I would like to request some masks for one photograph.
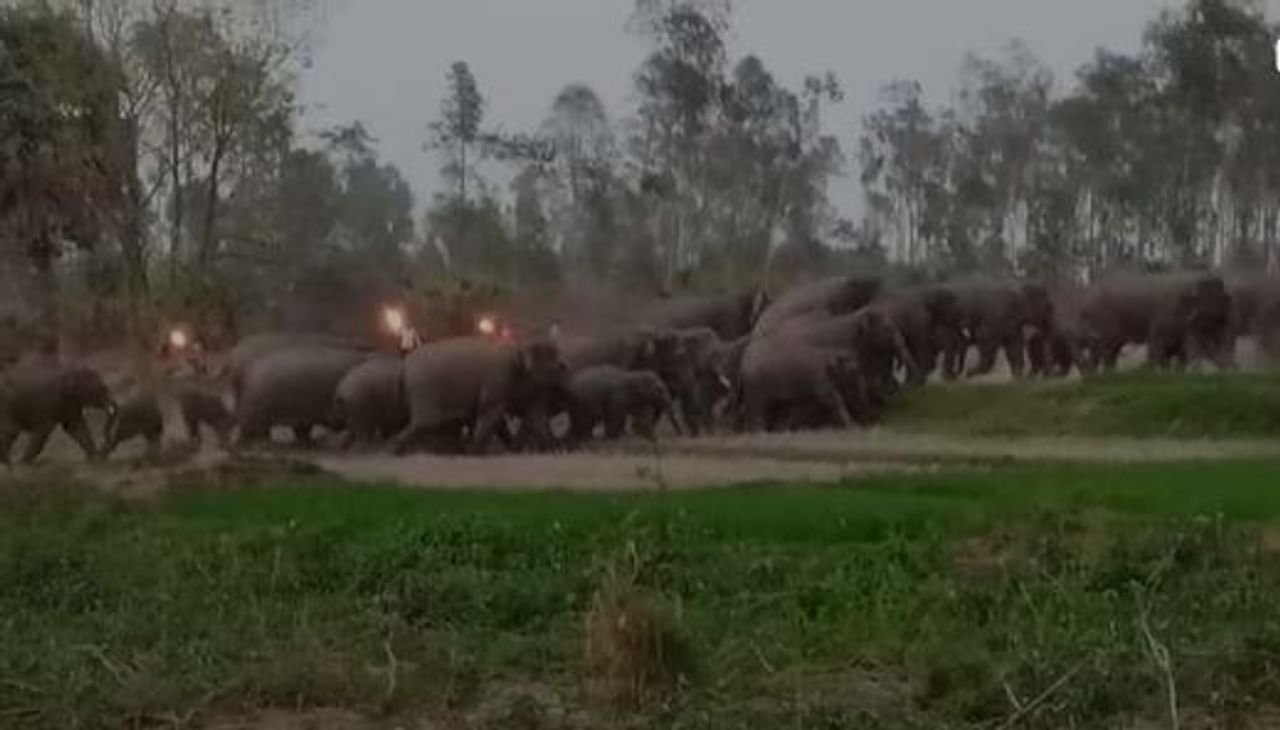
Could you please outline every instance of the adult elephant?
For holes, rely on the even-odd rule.
[[[1081,302],[1081,315],[1088,328],[1097,335],[1099,365],[1108,370],[1114,370],[1121,352],[1126,344],[1146,344],[1148,349],[1148,366],[1160,369],[1189,364],[1200,359],[1210,359],[1221,368],[1233,368],[1234,360],[1225,344],[1231,334],[1232,302],[1223,279],[1215,274],[1195,272],[1174,273],[1119,273],[1106,276],[1086,291]]]
[[[769,347],[748,347],[742,363],[741,395],[744,426],[746,431],[775,430],[789,427],[823,425],[845,428],[853,427],[856,417],[864,416],[866,386],[857,367],[855,356],[845,348],[815,345],[789,332],[779,332],[769,339]]]
[[[330,423],[345,432],[344,446],[366,446],[395,437],[409,424],[409,413],[403,386],[403,358],[397,355],[379,354],[371,357],[347,371],[335,389]]]
[[[948,284],[947,288],[955,294],[960,305],[966,338],[947,354],[945,372],[947,379],[954,379],[963,371],[968,349],[976,345],[980,361],[967,373],[971,377],[984,375],[993,371],[998,353],[1003,351],[1014,377],[1022,377],[1025,370],[1026,329],[1046,331],[1051,328],[1053,305],[1047,289],[1043,285],[984,278],[974,278]]]
[[[941,286],[917,286],[886,291],[876,298],[869,307],[882,313],[897,328],[911,354],[914,365],[907,373],[907,384],[922,385],[936,368],[940,354],[954,350],[964,339],[964,319],[959,298],[953,291]]]
[[[550,428],[547,419],[553,403],[563,402],[568,373],[557,344],[550,340],[537,340],[521,343],[490,337],[466,337],[439,341],[413,351],[405,358],[403,379],[410,417],[409,425],[393,440],[396,453],[404,454],[429,434],[445,431],[468,434],[470,452],[483,453],[495,432],[504,426],[506,416],[521,420],[521,432],[528,428],[540,443],[550,443]]]
[[[39,366],[33,363],[15,366],[0,378],[0,448],[5,465],[9,464],[13,443],[22,432],[30,435],[22,457],[22,463],[32,463],[39,457],[54,429],[61,427],[77,444],[88,459],[95,460],[101,455],[84,417],[85,409],[105,410],[110,420],[116,410],[116,406],[102,377],[95,371],[85,367]]]
[[[1223,278],[1232,301],[1231,334],[1226,338],[1230,341],[1225,346],[1234,349],[1236,337],[1251,336],[1256,339],[1263,354],[1272,359],[1278,354],[1276,344],[1280,321],[1276,316],[1280,311],[1280,277],[1264,273],[1244,272],[1235,271],[1224,274]]]
[[[286,332],[266,332],[247,336],[239,340],[226,355],[220,375],[228,381],[234,398],[238,402],[246,369],[256,360],[278,350],[301,347],[317,347],[371,353],[376,349],[372,343],[345,337],[324,333]]]
[[[640,318],[643,323],[656,328],[675,330],[682,330],[705,327],[711,329],[720,339],[733,340],[750,333],[760,315],[770,303],[767,293],[761,289],[753,289],[736,294],[716,296],[680,297],[659,300],[650,305]]]
[[[778,329],[791,319],[824,315],[836,316],[856,311],[871,302],[881,292],[882,284],[879,279],[853,276],[840,276],[822,279],[792,288],[767,307],[761,314],[753,330],[754,336],[765,336]]]
[[[1075,369],[1084,376],[1095,371],[1097,363],[1097,338],[1085,322],[1079,307],[1079,292],[1072,294],[1056,294],[1053,298],[1053,314],[1049,330],[1037,330],[1027,338],[1027,356],[1030,375],[1034,377],[1066,377]]]
[[[864,307],[856,312],[836,317],[820,317],[797,319],[789,322],[778,333],[782,338],[777,341],[765,338],[752,344],[747,351],[758,348],[767,349],[786,346],[791,340],[798,340],[817,347],[843,350],[852,354],[867,385],[870,400],[879,405],[886,405],[888,398],[899,389],[894,373],[900,363],[907,372],[914,372],[918,367],[903,335],[887,314],[876,307]]]
[[[295,443],[305,448],[312,445],[312,430],[318,426],[331,427],[332,404],[337,387],[347,373],[370,357],[370,353],[360,350],[309,344],[282,347],[269,351],[247,364],[244,369],[237,413],[241,445],[252,445],[269,440],[271,428],[279,426],[293,429]]]
[[[693,434],[712,431],[715,424],[714,414],[717,405],[731,394],[732,384],[726,375],[724,357],[728,345],[715,331],[707,327],[699,327],[675,331],[688,366],[676,383],[681,386],[674,394],[686,423]],[[687,376],[688,372],[692,374],[691,381]]]

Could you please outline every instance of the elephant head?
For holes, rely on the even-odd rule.
[[[886,314],[876,309],[869,308],[861,312],[853,332],[853,344],[855,351],[859,353],[862,367],[868,374],[877,373],[891,377],[894,369],[893,362],[894,357],[909,371],[914,371],[916,367],[915,358],[911,353],[901,332]]]
[[[630,402],[637,404],[633,426],[637,434],[643,437],[652,439],[654,435],[654,428],[664,414],[668,413],[672,407],[673,399],[670,391],[660,378],[650,372],[633,378],[624,386],[629,390],[628,395]]]

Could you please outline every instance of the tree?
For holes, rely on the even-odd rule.
[[[486,103],[468,64],[463,61],[456,61],[451,67],[447,75],[448,93],[441,105],[440,118],[429,125],[429,147],[443,152],[447,161],[441,172],[446,178],[452,180],[456,186],[458,202],[465,205],[468,199],[468,181],[471,174],[472,152],[482,138],[481,125],[483,121]]]
[[[123,148],[125,137],[120,120],[114,68],[71,17],[38,5],[0,9],[0,230],[5,238],[16,243],[43,280],[44,312],[48,325],[55,323],[53,265],[64,239],[81,248],[90,249],[99,241],[101,221],[118,210],[125,177]]]

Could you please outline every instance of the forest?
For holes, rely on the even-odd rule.
[[[839,77],[820,69],[790,87],[770,72],[769,60],[730,45],[734,9],[728,0],[638,0],[622,23],[651,49],[633,74],[632,106],[608,110],[594,89],[570,79],[548,104],[543,124],[517,131],[490,115],[485,87],[464,58],[443,69],[450,89],[435,118],[422,120],[424,153],[438,161],[443,193],[421,202],[394,162],[379,156],[376,131],[359,119],[319,132],[307,129],[296,88],[310,56],[324,0],[11,0],[0,7],[0,272],[4,282],[0,311],[7,336],[27,337],[33,328],[83,342],[144,336],[176,317],[198,322],[212,340],[267,326],[331,328],[389,296],[446,297],[462,282],[481,282],[497,296],[627,293],[640,297],[778,283],[817,271],[850,270],[928,280],[969,272],[1014,273],[1051,282],[1081,282],[1110,267],[1275,267],[1280,199],[1280,94],[1270,28],[1260,14],[1224,0],[1194,0],[1150,19],[1137,53],[1100,50],[1069,79],[1056,79],[1031,48],[1014,40],[994,54],[973,53],[963,60],[947,102],[928,98],[911,79],[886,79],[878,108],[863,110],[860,129],[835,128],[829,112],[844,99]],[[845,175],[859,180],[859,201],[834,200],[832,181]]]

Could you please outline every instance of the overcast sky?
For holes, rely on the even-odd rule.
[[[436,191],[438,160],[421,150],[427,121],[437,116],[447,67],[458,58],[469,62],[489,103],[488,122],[510,131],[533,128],[544,118],[553,95],[568,82],[586,82],[598,91],[615,118],[629,113],[631,76],[647,48],[623,28],[634,0],[348,0],[329,10],[310,71],[302,78],[308,128],[361,119],[370,128],[384,157],[397,165],[412,183],[420,203]],[[880,86],[895,77],[920,80],[933,100],[945,100],[966,51],[994,54],[1011,38],[1020,38],[1053,69],[1061,84],[1070,83],[1072,72],[1101,46],[1117,50],[1137,49],[1145,23],[1162,8],[1182,5],[1178,0],[736,0],[731,50],[734,57],[752,53],[761,56],[780,81],[794,85],[808,72],[832,69],[846,87],[847,100],[831,112],[829,126],[851,151],[862,116],[874,106]],[[841,208],[849,211],[858,192],[851,181],[834,191]]]

